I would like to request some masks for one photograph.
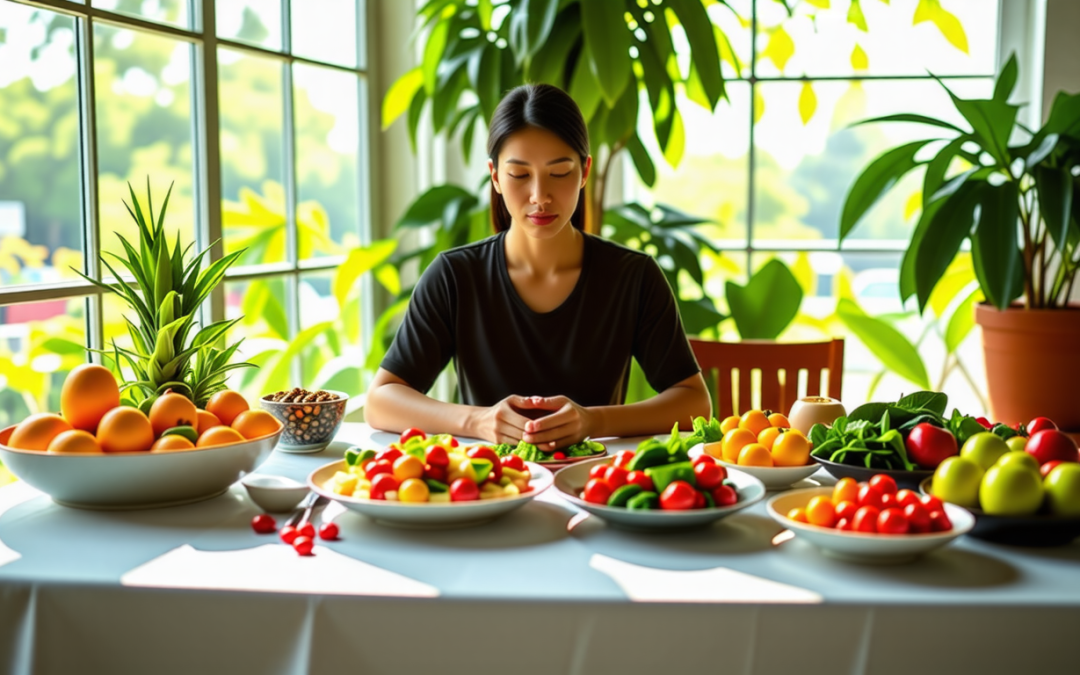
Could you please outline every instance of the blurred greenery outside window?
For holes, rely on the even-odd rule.
[[[165,230],[200,250],[220,238],[224,252],[247,248],[203,318],[209,321],[246,314],[229,338],[244,338],[243,357],[264,367],[240,371],[230,384],[252,399],[269,391],[298,385],[361,391],[363,286],[353,252],[369,239],[365,0],[322,0],[319,12],[290,10],[281,0],[217,0],[211,4],[217,21],[202,20],[203,3],[184,0],[94,0],[87,5],[50,0],[47,7],[0,0],[0,425],[12,424],[31,412],[58,409],[59,389],[68,370],[87,360],[87,348],[130,344],[116,297],[96,295],[70,268],[98,275],[98,254],[123,251],[114,232],[136,242],[135,226],[125,207],[129,182],[144,200],[148,177],[158,206],[173,183]],[[199,51],[217,42],[203,77]],[[207,193],[220,196],[220,203],[206,204]],[[283,30],[283,16],[291,16],[290,28]]]

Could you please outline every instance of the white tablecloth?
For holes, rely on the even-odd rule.
[[[431,531],[395,530],[330,506],[324,515],[341,526],[341,541],[320,542],[314,557],[302,558],[272,537],[255,535],[248,523],[258,511],[238,484],[218,498],[187,506],[130,512],[96,512],[61,507],[23,483],[0,488],[0,673],[388,673],[671,673],[830,673],[1080,673],[1074,643],[1080,633],[1080,542],[1054,549],[1018,549],[966,538],[908,565],[877,567],[835,561],[798,539],[779,541],[780,527],[768,518],[761,503],[704,531],[657,534],[622,532],[577,511],[551,491],[495,523],[467,529]],[[349,444],[385,444],[394,437],[349,424],[323,454],[304,456],[276,453],[259,471],[305,478],[312,469],[338,458]],[[632,447],[631,439],[611,447]]]

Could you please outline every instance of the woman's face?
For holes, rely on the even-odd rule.
[[[557,135],[545,129],[530,127],[512,134],[503,144],[499,154],[497,168],[490,159],[489,168],[495,188],[502,196],[515,225],[523,228],[530,236],[546,238],[555,236],[567,226],[577,206],[579,192],[585,184],[591,165],[591,156],[582,164],[579,154]]]

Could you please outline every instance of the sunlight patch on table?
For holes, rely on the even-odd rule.
[[[801,588],[722,567],[702,570],[674,570],[646,567],[622,561],[595,553],[590,560],[590,566],[612,578],[631,600],[638,602],[713,602],[736,603],[820,603],[824,600],[820,594]]]
[[[291,547],[280,544],[266,544],[254,548],[230,551],[202,551],[185,544],[128,572],[120,578],[124,586],[301,593],[406,597],[438,597],[439,591],[435,587],[349,557],[317,545],[312,556],[300,556]]]
[[[17,482],[6,486],[0,493],[0,517],[9,510],[42,494],[40,491],[23,482]],[[0,539],[0,567],[20,559],[22,555],[6,546]]]

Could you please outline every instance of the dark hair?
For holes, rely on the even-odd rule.
[[[527,84],[515,88],[505,95],[497,107],[490,122],[487,148],[489,157],[497,168],[498,156],[502,146],[511,135],[528,127],[538,127],[554,133],[579,154],[583,166],[589,154],[589,143],[587,126],[579,108],[573,99],[559,88],[548,84]],[[490,197],[492,223],[495,231],[500,232],[508,230],[511,224],[511,216],[501,195],[497,193],[492,183]],[[571,224],[580,230],[585,230],[585,189],[581,188],[576,208],[571,217]]]

